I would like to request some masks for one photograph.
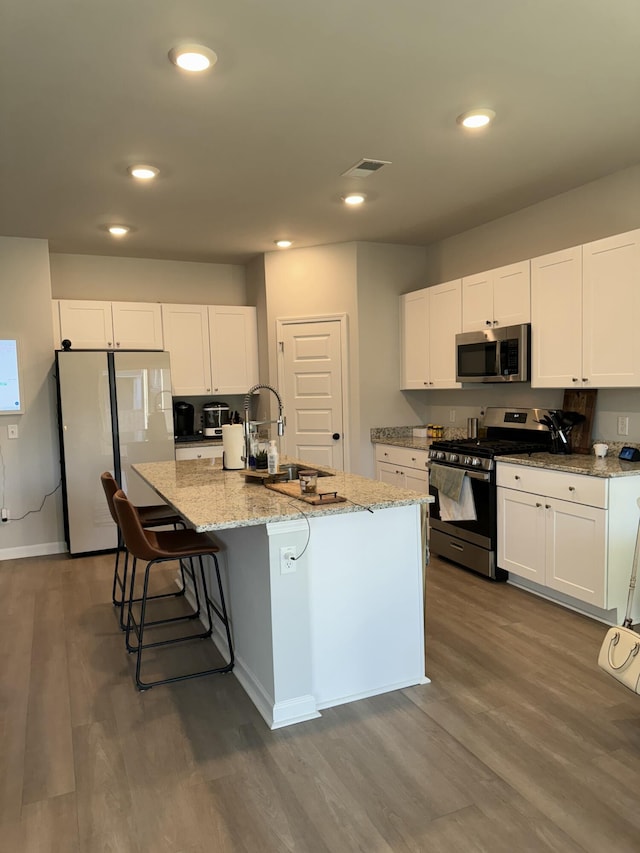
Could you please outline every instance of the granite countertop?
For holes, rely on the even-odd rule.
[[[318,479],[318,492],[335,492],[346,498],[347,502],[317,507],[265,488],[262,483],[246,481],[242,471],[224,471],[220,460],[198,459],[193,460],[139,463],[133,465],[134,470],[165,500],[200,532],[256,525],[289,520],[303,513],[311,517],[362,511],[369,507],[373,510],[405,505],[431,503],[432,497],[359,476],[324,468],[333,475]],[[280,463],[294,462],[301,465],[299,460],[283,458]]]
[[[501,456],[497,458],[497,462],[513,463],[525,466],[605,478],[623,477],[640,475],[640,462],[627,462],[610,455],[604,458],[598,458],[592,455],[571,454],[567,455],[544,453],[535,453],[530,455],[524,454],[509,456]]]
[[[372,438],[372,443],[376,444],[379,443],[391,446],[402,447],[418,450],[428,450],[433,442],[433,439],[421,438],[414,438],[410,436],[400,436],[402,437],[378,438]]]

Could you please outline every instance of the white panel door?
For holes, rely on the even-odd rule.
[[[456,358],[455,335],[461,331],[462,296],[461,291],[461,280],[458,279],[429,288],[429,323],[428,327],[430,372],[429,388],[460,388],[461,384],[456,382]]]
[[[527,260],[496,269],[493,275],[493,297],[494,325],[507,326],[530,322],[531,317],[530,298],[530,262]]]
[[[429,319],[428,315],[429,305],[428,288],[401,295],[401,320],[402,366],[401,389],[426,389],[429,384],[429,338],[428,331]]]
[[[493,325],[494,312],[493,307],[493,288],[492,271],[467,276],[462,279],[462,332],[483,330]]]
[[[283,391],[284,409],[287,421],[283,445],[286,454],[307,462],[328,466],[340,470],[344,470],[344,435],[342,395],[341,323],[337,320],[313,322],[285,323],[281,328]]]
[[[546,583],[549,587],[599,607],[605,607],[606,587],[606,510],[565,501],[545,499],[545,512],[547,516],[546,539]]]

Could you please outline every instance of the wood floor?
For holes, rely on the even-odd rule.
[[[322,718],[271,733],[232,675],[211,677],[137,693],[110,602],[111,556],[77,560],[51,558],[0,562],[0,849],[9,853],[283,853],[333,853],[403,851],[438,853],[540,851],[631,853],[640,852],[640,699],[599,670],[595,663],[605,627],[506,585],[498,585],[434,559],[428,573],[428,671],[433,683],[324,711]],[[216,656],[212,644],[199,643],[193,655]]]

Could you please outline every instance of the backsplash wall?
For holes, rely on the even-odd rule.
[[[486,406],[517,407],[562,408],[564,389],[532,389],[529,383],[519,383],[511,385],[483,385],[478,387],[435,391],[410,391],[404,392],[411,400],[423,423],[436,423],[445,426],[466,427],[467,417],[479,417]],[[607,442],[621,442],[635,445],[640,443],[640,388],[623,389],[599,389],[592,434],[594,440],[603,440]],[[619,416],[629,417],[629,434],[625,436],[618,435],[617,429]]]

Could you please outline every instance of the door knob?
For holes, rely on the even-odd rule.
[[[337,433],[333,433],[332,438],[335,440],[339,440],[341,436],[340,435],[340,434],[336,432]]]

